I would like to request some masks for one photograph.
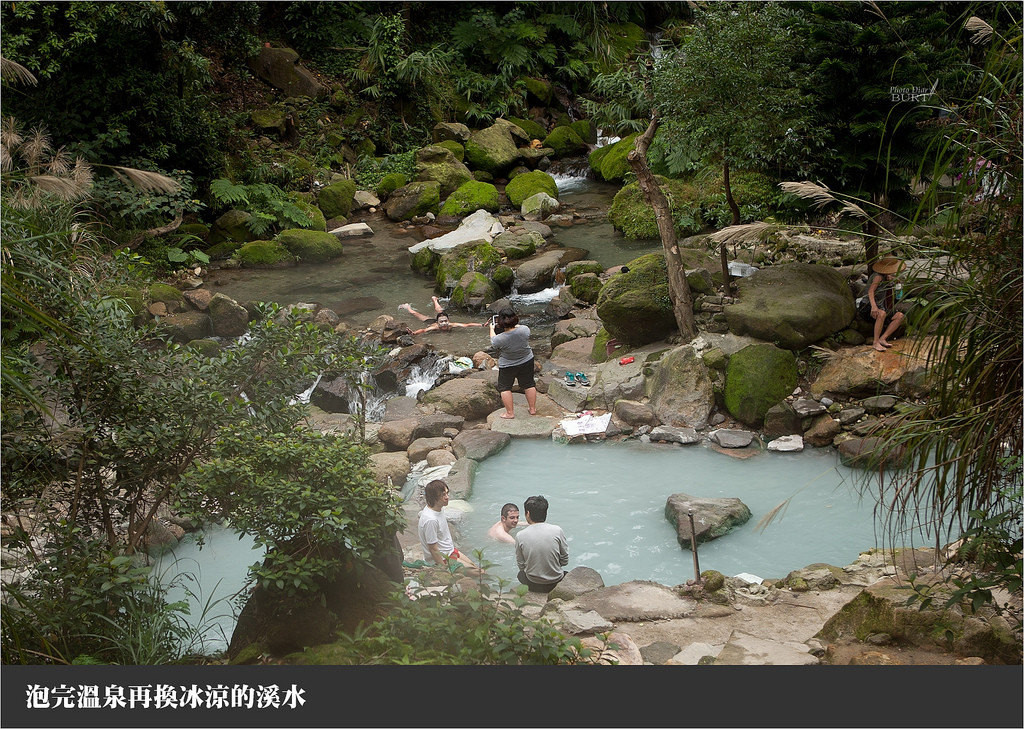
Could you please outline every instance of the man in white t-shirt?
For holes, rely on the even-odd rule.
[[[482,571],[470,558],[462,554],[455,548],[443,509],[449,503],[449,488],[443,480],[434,480],[425,485],[424,492],[427,505],[419,514],[418,533],[423,550],[425,561],[440,565],[447,565],[451,560],[456,560],[467,568],[466,573],[479,575]]]

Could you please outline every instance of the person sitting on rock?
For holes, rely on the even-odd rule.
[[[885,257],[875,262],[872,267],[873,272],[868,284],[867,297],[870,304],[870,315],[873,320],[873,348],[877,351],[884,351],[892,345],[888,340],[903,323],[907,307],[906,302],[900,302],[899,298],[902,287],[893,277],[904,268],[904,263],[897,258]]]
[[[408,312],[421,321],[425,322],[432,321],[432,323],[423,328],[411,331],[412,336],[433,331],[439,331],[446,332],[454,328],[483,327],[484,323],[460,323],[452,322],[447,312],[440,304],[437,296],[433,296],[432,300],[436,314],[436,318],[432,320],[427,316],[413,309],[410,303],[405,303],[399,306],[399,308]]]

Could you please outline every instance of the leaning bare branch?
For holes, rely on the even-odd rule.
[[[146,192],[153,192],[174,193],[180,191],[180,184],[172,178],[158,173],[121,166],[111,166],[111,168],[120,179]]]
[[[0,77],[6,80],[33,85],[37,85],[37,79],[27,68],[15,62],[0,56]]]
[[[713,233],[708,237],[715,243],[723,243],[729,245],[744,244],[754,242],[762,242],[772,232],[782,227],[776,224],[766,223],[762,221],[756,221],[752,223],[729,226]]]

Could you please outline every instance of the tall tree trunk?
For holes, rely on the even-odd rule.
[[[648,204],[653,208],[665,254],[668,273],[669,293],[677,326],[684,343],[691,341],[696,335],[692,297],[685,275],[685,267],[678,246],[669,204],[646,162],[646,152],[660,123],[656,109],[651,115],[651,120],[647,129],[636,141],[634,148],[628,155],[627,159],[637,178],[639,186]]]
[[[727,159],[723,161],[723,181],[727,203],[730,209],[732,216],[732,220],[731,225],[739,225],[741,220],[739,208],[732,194],[730,178],[730,166]],[[732,295],[733,289],[728,267],[728,258],[726,245],[723,241],[720,246],[720,258],[722,269],[724,292],[727,295]]]

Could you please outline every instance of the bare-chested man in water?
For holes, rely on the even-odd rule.
[[[517,527],[520,515],[518,507],[512,503],[506,503],[502,508],[500,514],[500,519],[488,530],[488,536],[498,541],[514,544],[515,540],[510,533],[511,530]]]

